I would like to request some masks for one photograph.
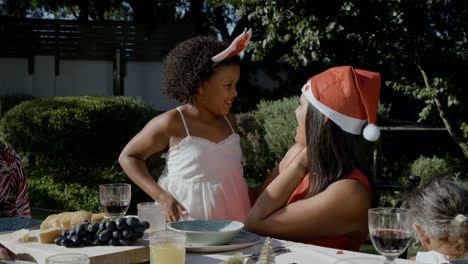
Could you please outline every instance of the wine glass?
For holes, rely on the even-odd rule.
[[[368,210],[368,222],[370,235],[372,243],[378,252],[385,257],[384,263],[393,263],[393,260],[403,253],[408,246],[413,233],[412,224],[412,215],[410,209],[396,208],[388,208],[382,207],[380,208],[373,208]]]
[[[121,217],[125,215],[128,209],[130,203],[131,197],[131,185],[123,183],[114,183],[112,184],[103,184],[99,185],[100,202],[102,206],[105,213],[112,217],[116,216]]]

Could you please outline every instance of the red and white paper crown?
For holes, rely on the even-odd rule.
[[[244,50],[252,35],[252,29],[249,29],[249,30],[245,32],[245,31],[235,38],[230,45],[224,50],[218,54],[212,57],[211,59],[214,63],[218,63],[227,58],[234,56],[238,54],[243,50]]]
[[[370,141],[376,141],[380,135],[380,129],[375,125],[377,112],[380,89],[380,75],[379,73],[356,69],[350,66],[341,66],[332,68],[310,78],[302,88],[302,92],[313,106],[339,126],[343,130],[351,134],[360,135],[362,128],[367,120],[368,124],[363,131],[363,137]]]

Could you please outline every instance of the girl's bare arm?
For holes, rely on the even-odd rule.
[[[162,114],[152,119],[135,137],[130,140],[121,153],[119,157],[119,162],[124,171],[132,180],[136,184],[152,198],[156,201],[167,204],[168,210],[168,216],[169,220],[174,221],[178,220],[179,216],[179,212],[185,213],[184,208],[168,193],[157,184],[147,169],[145,161],[151,154],[161,151],[168,146],[170,138],[173,133],[176,115],[173,110]]]

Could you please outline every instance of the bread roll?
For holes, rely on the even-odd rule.
[[[14,232],[10,235],[10,239],[14,242],[20,243],[24,243],[29,242],[29,230],[25,229],[22,229]]]
[[[56,226],[59,228],[66,229],[66,230],[70,230],[72,226],[71,225],[71,221],[72,217],[77,213],[75,212],[65,212],[60,218],[59,220],[60,226]]]
[[[47,216],[47,217],[41,224],[40,229],[43,230],[47,229],[51,227],[51,223],[55,218],[57,215],[58,214],[54,214]]]
[[[62,219],[66,214],[66,212],[61,212],[63,213],[60,213],[51,221],[49,225],[49,229],[52,228],[62,228],[61,222],[62,224]]]
[[[53,241],[62,234],[60,233],[64,230],[61,228],[49,228],[51,229],[41,230],[37,236],[39,243],[45,244],[49,244],[55,242]]]
[[[101,213],[97,214],[92,214],[91,221],[91,223],[97,222],[101,222],[104,219],[105,213]]]
[[[69,212],[65,213],[63,217],[60,219],[61,227],[64,229],[70,230],[73,227],[77,225],[75,220],[75,224],[73,221],[73,220],[77,215],[81,215],[85,214],[85,215],[90,214],[92,214],[82,210],[81,211]],[[81,221],[80,223],[82,223]]]
[[[89,212],[84,211],[80,211],[73,214],[73,215],[71,219],[71,227],[73,227],[83,223],[86,220],[90,221],[93,214]]]
[[[100,214],[94,214],[86,211],[80,210],[82,211],[68,212],[64,212],[57,214],[49,215],[41,224],[41,230],[44,230],[52,228],[58,228],[64,230],[64,229],[69,230],[73,227],[83,223],[86,220],[93,222],[98,222],[102,221],[104,217],[104,213]]]

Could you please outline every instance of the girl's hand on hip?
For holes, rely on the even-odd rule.
[[[169,193],[166,193],[166,194],[162,196],[160,200],[158,202],[166,205],[166,221],[172,221],[170,222],[178,221],[180,217],[178,216],[183,215],[187,215],[189,214],[187,210]]]

